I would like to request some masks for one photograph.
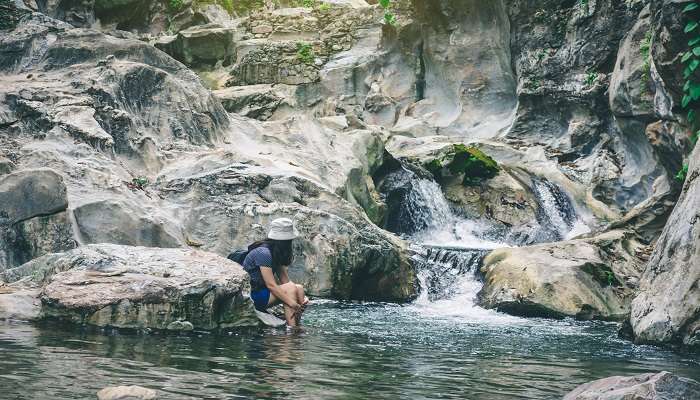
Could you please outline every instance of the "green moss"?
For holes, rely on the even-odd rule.
[[[297,42],[297,58],[303,63],[308,64],[312,64],[314,60],[313,48],[310,44],[303,42]]]
[[[486,154],[474,146],[467,146],[463,144],[455,144],[451,150],[441,159],[434,159],[424,164],[424,167],[435,176],[438,180],[442,179],[444,169],[455,175],[463,175],[463,183],[469,186],[478,184],[483,181],[495,177],[498,173],[500,169],[496,161]]]
[[[436,177],[440,174],[443,167],[442,163],[439,159],[435,159],[431,161],[424,164],[424,168],[425,168]]]

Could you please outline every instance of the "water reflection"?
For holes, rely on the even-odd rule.
[[[680,354],[645,346],[634,346],[617,338],[614,326],[609,324],[516,319],[501,323],[460,321],[439,315],[427,315],[415,306],[327,303],[316,304],[309,314],[307,332],[298,334],[274,331],[251,331],[225,335],[126,335],[35,327],[23,324],[0,323],[0,399],[92,399],[96,391],[105,386],[119,384],[136,384],[161,390],[166,398],[179,399],[202,398],[232,399],[243,398],[298,399],[319,398],[346,399],[409,398],[532,399],[557,398],[582,382],[615,374],[634,374],[649,371],[667,370],[700,380],[700,365],[697,355]]]

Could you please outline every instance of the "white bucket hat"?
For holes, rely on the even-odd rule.
[[[299,237],[299,233],[295,227],[292,220],[288,218],[281,218],[271,221],[270,228],[267,237],[274,240],[291,240]]]

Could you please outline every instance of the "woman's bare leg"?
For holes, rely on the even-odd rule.
[[[304,303],[298,301],[298,291],[296,285],[291,282],[289,282],[279,286],[288,296],[294,298],[300,305]],[[298,325],[296,317],[296,310],[293,309],[285,304],[284,305],[285,319],[288,325],[292,327],[296,327]]]
[[[308,299],[305,296],[303,286],[299,284],[295,284],[297,301],[302,307],[299,311],[296,316],[296,324],[299,325],[301,324],[301,319],[302,315],[305,310],[306,304],[308,303]]]

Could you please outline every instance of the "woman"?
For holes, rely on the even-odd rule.
[[[256,308],[261,311],[265,311],[270,306],[280,302],[284,304],[285,319],[289,327],[300,326],[301,316],[309,301],[305,296],[303,287],[291,281],[288,276],[287,267],[291,264],[293,255],[292,248],[292,240],[299,236],[298,232],[289,218],[281,218],[272,221],[266,240],[255,242],[248,247],[249,251],[243,262],[244,269],[249,273],[251,282],[251,296]]]

